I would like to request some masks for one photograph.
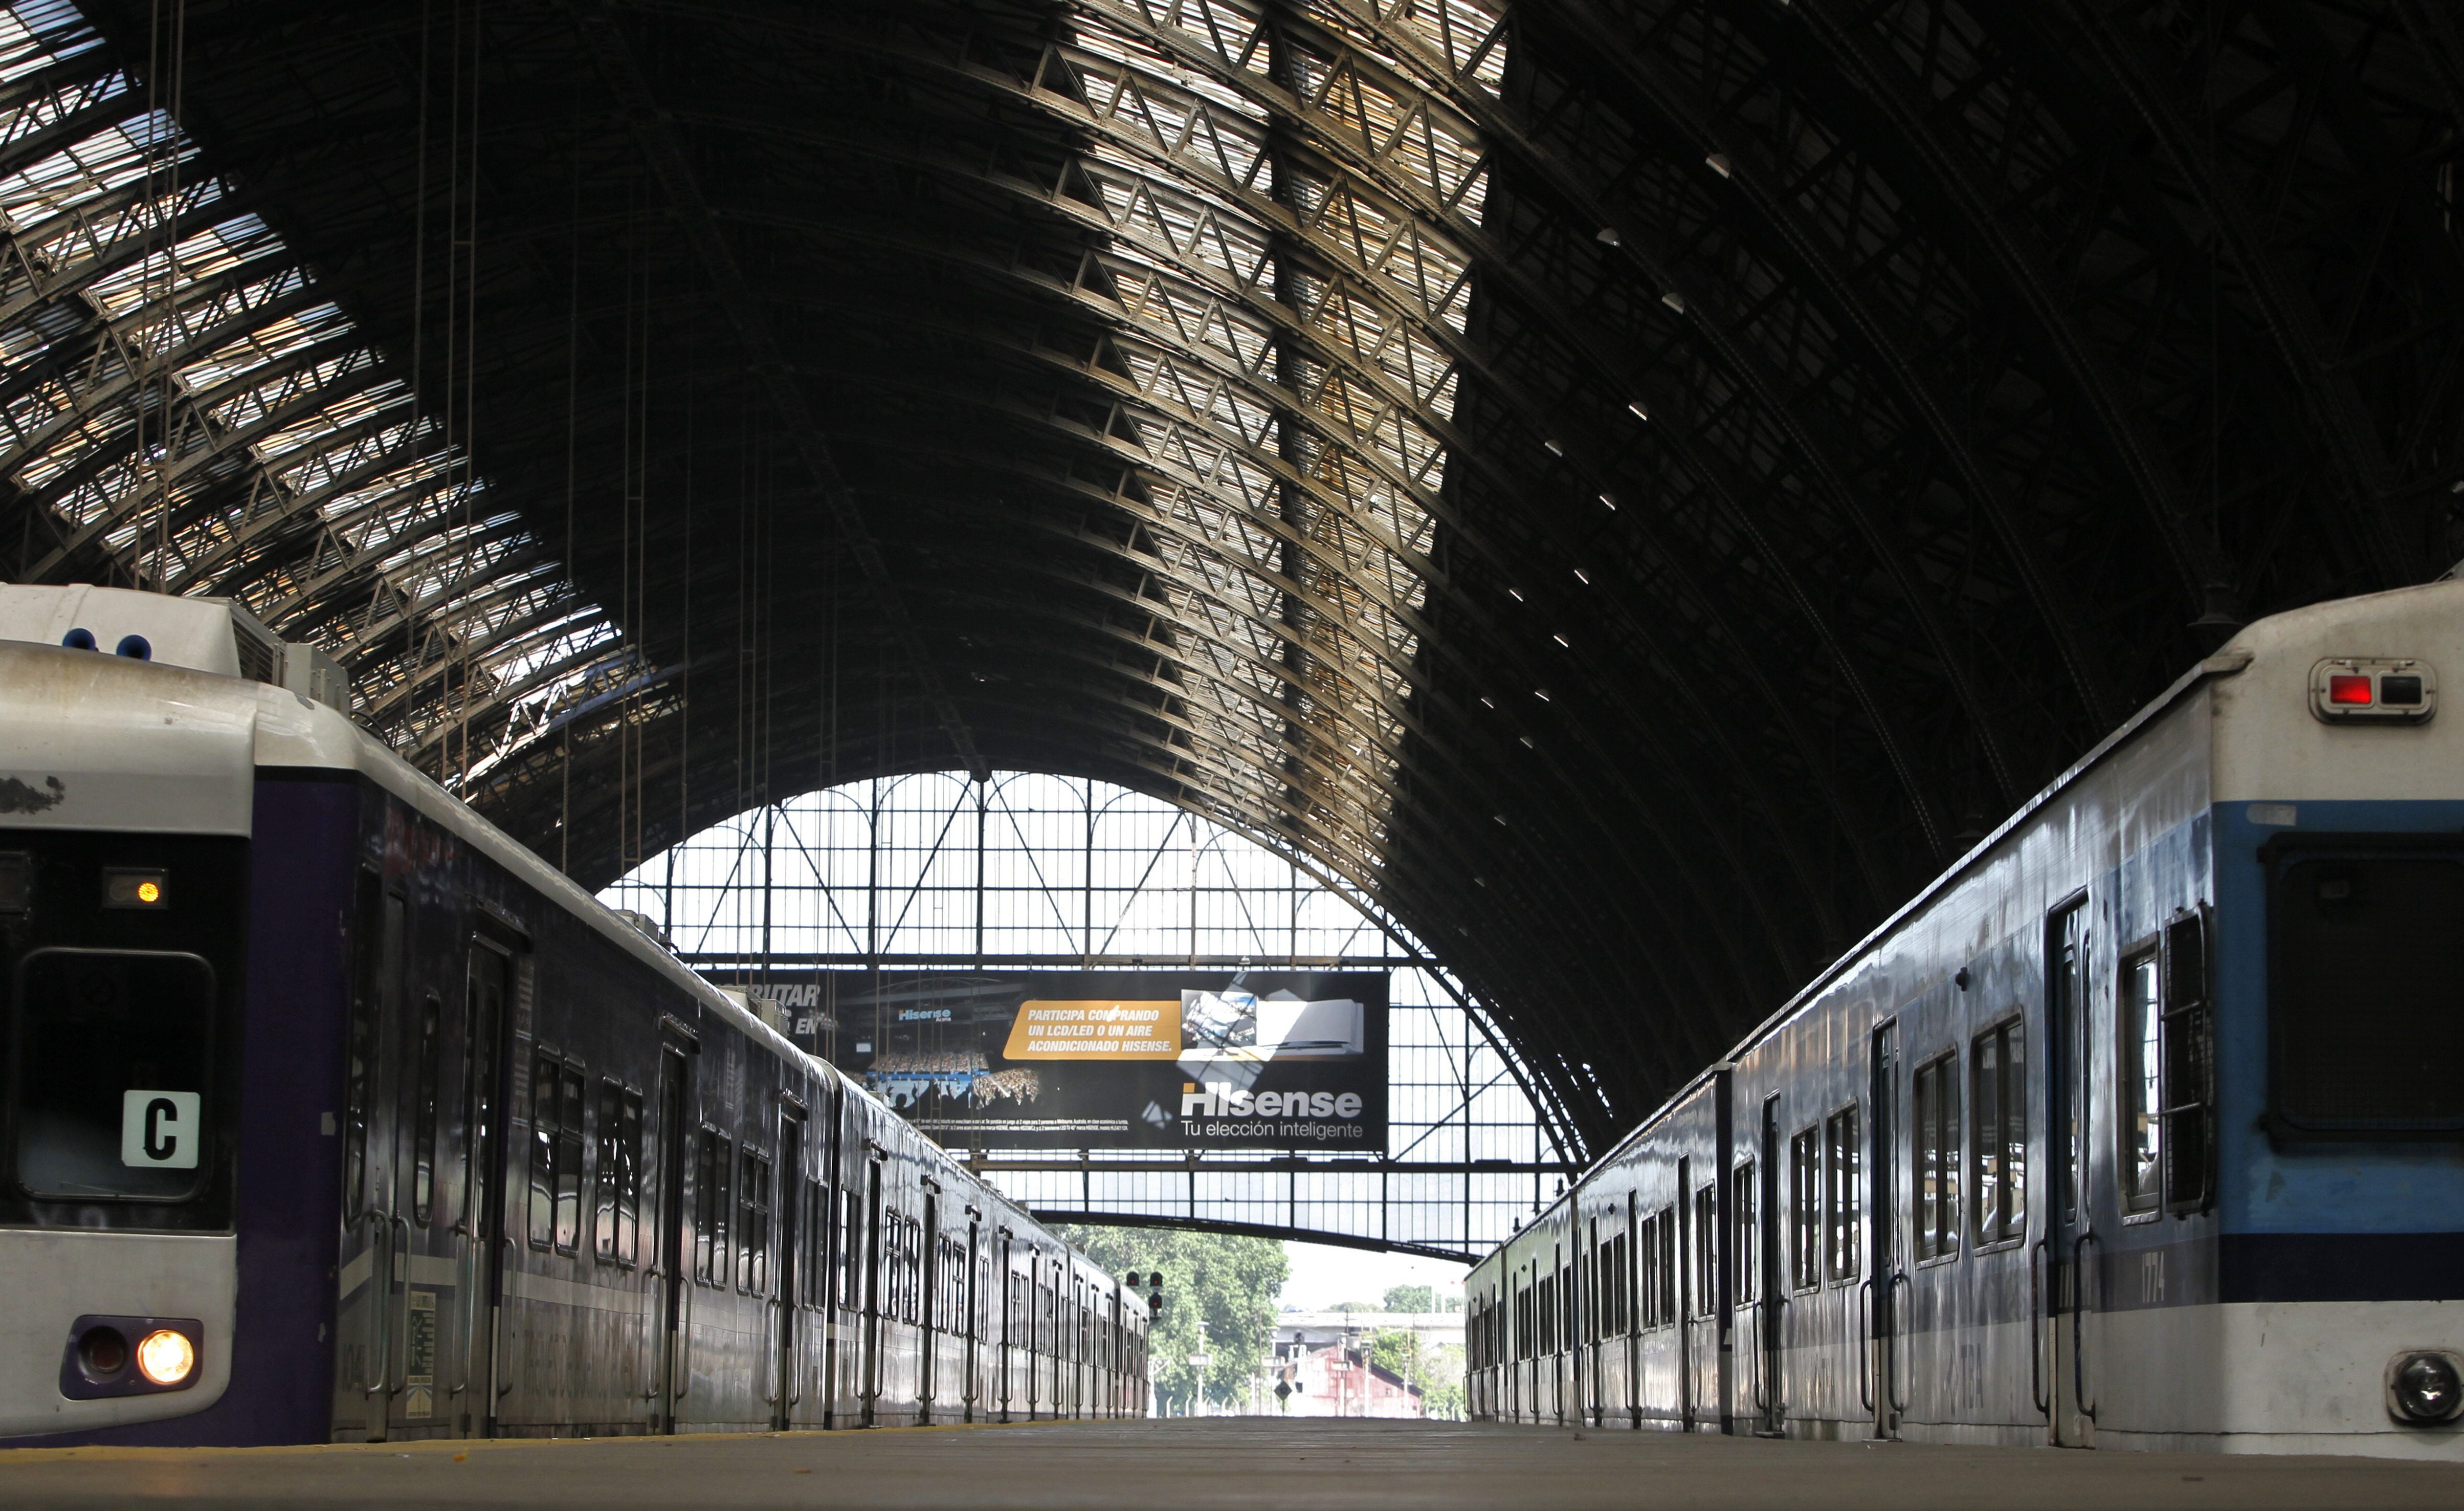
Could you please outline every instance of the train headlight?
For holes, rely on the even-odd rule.
[[[2388,1384],[2388,1396],[2393,1412],[2400,1420],[2418,1425],[2434,1425],[2453,1420],[2464,1407],[2464,1373],[2460,1373],[2454,1356],[2434,1352],[2419,1352],[2401,1357],[2393,1364]]]
[[[196,1349],[188,1338],[174,1329],[158,1328],[145,1336],[139,1344],[136,1353],[138,1368],[150,1383],[167,1388],[187,1382],[196,1367]]]

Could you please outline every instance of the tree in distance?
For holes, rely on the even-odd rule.
[[[1206,1397],[1219,1405],[1247,1404],[1252,1382],[1264,1373],[1277,1318],[1276,1300],[1289,1269],[1281,1242],[1265,1238],[1107,1226],[1067,1225],[1057,1233],[1115,1277],[1163,1272],[1164,1308],[1149,1338],[1149,1353],[1159,1400],[1167,1411],[1186,1412],[1197,1393],[1199,1370],[1187,1361],[1202,1351],[1212,1360],[1203,1376]],[[1199,1321],[1206,1322],[1201,1351]]]

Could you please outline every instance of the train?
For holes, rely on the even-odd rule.
[[[1145,1415],[1151,1305],[829,1065],[801,1052],[754,1003],[731,997],[394,754],[351,719],[340,668],[311,647],[285,644],[233,602],[104,588],[0,586],[0,1442],[188,1445],[764,1431]]]
[[[2103,740],[1536,1210],[1468,1276],[1468,1388],[1475,1415],[1488,1420],[1805,1438],[2464,1458],[2464,715],[2441,715],[2438,669],[2464,667],[2464,582],[2444,582],[2288,611],[2249,624]]]

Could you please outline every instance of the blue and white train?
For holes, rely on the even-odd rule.
[[[2154,700],[1667,1102],[1470,1276],[1473,1409],[1485,1418],[1806,1437],[2464,1457],[2464,713],[2440,714],[2439,669],[2464,667],[2464,583],[2444,583],[2288,611],[2251,626]]]
[[[1148,1305],[868,1096],[393,756],[332,705],[349,697],[330,660],[277,639],[231,604],[108,589],[0,587],[0,1440],[220,1444],[715,1431],[1144,1414]]]

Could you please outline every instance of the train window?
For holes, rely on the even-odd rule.
[[[818,1180],[807,1180],[800,1210],[804,1230],[804,1248],[798,1267],[802,1304],[817,1309],[828,1305],[831,1275],[828,1266],[827,1240],[833,1207],[826,1188]]]
[[[1955,1054],[1944,1054],[1917,1067],[1910,1100],[1916,1204],[1913,1215],[1916,1256],[1920,1261],[1955,1254],[1959,1247],[1958,1189],[1960,1156],[1959,1064]]]
[[[1615,1299],[1613,1308],[1616,1334],[1621,1336],[1635,1331],[1633,1309],[1635,1282],[1632,1233],[1620,1233],[1614,1240],[1614,1255]]]
[[[739,1288],[756,1296],[767,1294],[769,1250],[771,1235],[771,1160],[752,1149],[741,1151],[738,1168],[736,1281]]]
[[[461,1206],[468,1232],[493,1233],[503,1213],[496,1204],[499,1074],[499,1041],[503,1016],[506,958],[493,949],[475,945],[471,952],[465,1019],[467,1047],[464,1061]]]
[[[628,1266],[635,1262],[640,1193],[642,1098],[610,1079],[601,1083],[593,1205],[594,1251],[601,1260]]]
[[[1732,1304],[1743,1305],[1757,1300],[1758,1284],[1755,1163],[1749,1160],[1732,1169],[1730,1180],[1730,1274]]]
[[[1974,1187],[1974,1241],[1981,1246],[2016,1240],[2023,1235],[2026,1223],[2027,1126],[2024,1022],[2015,1017],[1979,1033],[1971,1047],[1974,1130],[1971,1154]]]
[[[1646,1329],[1660,1325],[1661,1320],[1658,1305],[1658,1216],[1646,1216],[1639,1226],[1639,1324]]]
[[[2118,1052],[2122,1196],[2124,1212],[2154,1212],[2162,1198],[2162,1131],[2163,1100],[2161,1092],[2163,1005],[2159,951],[2150,948],[2123,962],[2119,1000]]]
[[[542,1052],[534,1056],[531,1101],[532,1122],[528,1191],[528,1235],[532,1247],[543,1250],[552,1246],[555,1235],[555,1161],[557,1149],[555,1122],[561,1103],[558,1068],[553,1058]]]
[[[1718,1195],[1715,1186],[1706,1184],[1695,1190],[1691,1225],[1693,1253],[1691,1278],[1694,1288],[1692,1310],[1694,1316],[1711,1316],[1717,1309],[1718,1259]]]
[[[2211,1195],[2210,1167],[2212,1050],[2205,916],[2192,911],[2167,924],[2165,937],[2165,1011],[2162,1023],[2163,1176],[2166,1204],[2176,1212],[2202,1210]]]
[[[1658,1264],[1661,1291],[1660,1320],[1664,1324],[1679,1321],[1679,1279],[1677,1264],[1678,1227],[1674,1204],[1662,1210],[1659,1221],[1660,1247]]]
[[[1791,1188],[1790,1271],[1792,1288],[1803,1290],[1820,1283],[1821,1223],[1820,1138],[1817,1125],[1810,1125],[1792,1136],[1790,1150]]]
[[[399,900],[387,900],[377,873],[363,870],[359,875],[356,919],[353,931],[354,975],[350,1019],[347,1030],[343,1128],[344,1195],[345,1220],[355,1220],[369,1211],[368,1169],[370,1110],[374,1095],[380,1039],[381,1001],[387,953],[385,945],[389,922],[397,939]]]
[[[1857,1279],[1860,1272],[1861,1200],[1860,1121],[1859,1108],[1854,1103],[1832,1114],[1826,1121],[1825,1156],[1828,1178],[1825,1190],[1826,1277],[1835,1283]]]
[[[840,1237],[842,1267],[839,1302],[844,1309],[854,1310],[862,1304],[861,1283],[863,1256],[867,1250],[867,1238],[864,1230],[863,1196],[857,1189],[849,1188],[845,1191],[844,1217]]]
[[[421,1227],[432,1224],[439,1130],[439,1085],[442,1052],[442,1006],[437,992],[426,992],[421,1009],[416,1087],[414,1091],[412,1154],[412,1221]]]
[[[695,1279],[720,1287],[729,1284],[732,1255],[730,1244],[730,1181],[734,1153],[731,1140],[706,1125],[700,1132],[695,1167]]]
[[[213,1172],[216,1142],[209,1127],[217,980],[209,963],[193,954],[46,948],[28,953],[18,969],[13,1042],[16,1179],[32,1195],[69,1200],[97,1198],[175,1202],[200,1195]]]
[[[586,1117],[584,1081],[581,1072],[571,1066],[558,1066],[559,1114],[556,1131],[555,1199],[555,1246],[560,1253],[577,1253],[581,1234],[581,1198]]]

